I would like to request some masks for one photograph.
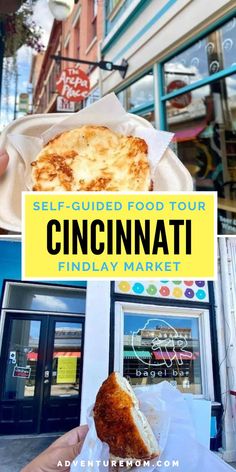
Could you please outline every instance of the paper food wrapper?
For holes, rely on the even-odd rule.
[[[10,156],[10,165],[6,174],[0,181],[0,198],[3,203],[0,209],[0,227],[14,231],[20,231],[21,224],[20,197],[21,191],[32,190],[31,164],[46,143],[59,134],[83,125],[97,125],[106,126],[115,131],[128,135],[132,135],[143,138],[148,143],[148,156],[155,190],[164,191],[192,191],[192,179],[187,170],[168,146],[174,134],[155,130],[149,122],[140,117],[127,113],[123,108],[116,96],[112,93],[86,108],[65,118],[57,115],[34,115],[20,119],[10,125],[4,132],[0,142],[0,147],[6,148]],[[56,125],[47,127],[47,123],[52,123],[52,116]]]
[[[159,443],[160,453],[158,465],[156,459],[152,460],[148,466],[132,467],[132,469],[127,469],[124,467],[113,469],[118,471],[125,470],[129,470],[133,472],[158,471],[176,470],[178,472],[208,472],[211,470],[218,472],[233,472],[232,468],[216,455],[197,441],[195,430],[191,413],[191,402],[195,401],[192,395],[188,395],[188,402],[183,395],[166,380],[158,384],[149,386],[134,388],[135,393],[140,403],[140,408],[148,419],[155,435]],[[88,433],[86,437],[80,454],[76,457],[71,466],[71,472],[92,472],[109,472],[109,467],[106,465],[109,460],[109,448],[107,444],[100,441],[97,435],[91,409],[88,412],[87,422],[89,427]],[[172,467],[173,461],[178,461],[178,465]],[[93,467],[89,466],[89,461],[93,461]],[[79,465],[83,460],[83,466]],[[164,465],[165,461],[169,466]]]
[[[93,125],[106,126],[115,131],[123,134],[136,136],[144,139],[148,145],[148,155],[151,171],[151,177],[154,178],[157,165],[167,148],[173,136],[172,133],[157,131],[153,128],[146,127],[138,125],[136,121],[132,119],[132,115],[126,113],[114,93],[106,96],[94,104],[63,120],[43,133],[38,138],[14,134],[9,134],[8,139],[11,144],[18,152],[25,165],[25,172],[24,174],[26,187],[25,190],[32,190],[32,182],[31,175],[32,169],[31,164],[39,153],[48,142],[63,132],[85,125]]]
[[[109,461],[109,447],[98,438],[93,417],[93,407],[88,409],[87,422],[89,430],[80,453],[71,466],[71,472],[81,472],[82,469],[80,464],[81,461],[85,461],[86,466],[82,468],[87,472],[93,470],[93,472],[105,472],[126,470],[127,471],[134,472],[137,470],[140,472],[145,472],[148,468],[143,466],[128,468],[124,466],[114,468],[106,465]],[[143,389],[139,390],[135,390],[136,395],[139,400],[139,405],[140,409],[146,416],[157,440],[159,447],[160,457],[166,445],[170,422],[170,416],[167,409],[166,402],[156,395],[154,397],[152,391],[148,392],[148,388],[144,388],[146,394],[143,394]],[[157,459],[149,460],[150,464],[148,470],[150,471],[155,469]],[[93,461],[93,467],[89,466],[89,461]],[[100,465],[95,461],[101,461]]]

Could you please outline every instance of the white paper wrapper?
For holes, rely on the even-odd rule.
[[[82,469],[87,472],[93,470],[93,472],[109,472],[109,468],[102,462],[109,463],[109,448],[107,444],[101,442],[97,435],[92,413],[94,407],[91,407],[88,412],[87,421],[89,427],[89,431],[87,435],[81,451],[79,455],[75,460],[71,467],[71,472],[79,472],[82,470],[80,464],[81,461],[85,461],[86,466]],[[149,393],[148,389],[144,388],[145,394],[143,393],[143,389],[136,389],[135,392],[139,401],[140,409],[146,416],[158,442],[161,457],[163,451],[166,445],[170,423],[170,416],[165,401],[151,391]],[[128,470],[132,472],[136,470],[140,472],[145,472],[148,468],[141,466],[137,468],[135,467],[130,468],[122,467],[116,467],[115,470]],[[150,461],[149,471],[156,469],[156,459]],[[89,460],[93,462],[93,468],[87,465]],[[97,464],[96,461],[101,461],[101,464]],[[112,471],[114,468],[109,467]]]
[[[126,113],[116,96],[112,93],[104,97],[99,101],[75,114],[63,116],[58,114],[46,115],[34,115],[20,119],[10,125],[4,132],[0,140],[0,148],[5,148],[10,156],[10,163],[8,171],[0,180],[0,227],[16,232],[21,230],[21,214],[20,201],[21,191],[32,190],[31,169],[31,163],[47,142],[62,132],[86,124],[107,126],[113,130],[128,135],[134,135],[145,139],[148,144],[149,153],[148,155],[151,166],[151,172],[154,183],[154,190],[165,191],[191,191],[193,187],[191,176],[181,162],[169,147],[173,134],[154,130],[149,122],[140,117]]]
[[[132,115],[126,113],[114,93],[104,97],[94,104],[84,109],[77,113],[70,116],[54,126],[51,127],[38,138],[14,134],[9,134],[8,139],[11,144],[18,152],[25,165],[25,183],[28,190],[32,190],[32,185],[31,174],[32,170],[31,163],[36,157],[41,150],[51,139],[65,131],[85,125],[95,125],[106,126],[114,131],[119,132],[125,135],[132,135],[144,138],[148,145],[148,156],[151,167],[151,176],[154,180],[154,177],[157,165],[167,148],[174,134],[172,133],[157,131],[151,127],[137,126],[137,122],[133,119]]]
[[[132,467],[132,472],[158,471],[165,472],[169,470],[176,470],[176,472],[208,472],[212,470],[215,472],[233,472],[234,469],[205,447],[197,442],[193,423],[190,412],[189,403],[196,400],[190,398],[186,401],[183,394],[173,387],[166,381],[159,384],[145,387],[139,387],[134,389],[137,396],[140,402],[140,408],[148,417],[155,435],[159,442],[161,452],[159,465],[154,459],[148,467]],[[75,460],[71,467],[71,472],[92,472],[109,472],[109,467],[103,465],[103,461],[108,462],[109,458],[109,450],[107,445],[98,439],[90,408],[88,415],[88,421],[89,431],[84,443],[82,450]],[[164,466],[165,460],[172,464],[172,461],[178,461],[178,466]],[[93,467],[87,466],[88,460],[93,461]],[[80,461],[85,461],[85,467],[80,467]],[[101,461],[101,465],[97,465],[96,461]],[[119,472],[126,469],[120,467]]]

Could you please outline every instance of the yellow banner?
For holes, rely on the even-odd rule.
[[[62,383],[76,383],[76,376],[77,362],[77,358],[75,357],[58,357],[57,376],[57,384]]]
[[[215,279],[216,224],[216,196],[214,192],[198,193],[200,192],[169,194],[160,194],[153,192],[142,194],[99,193],[95,192],[77,193],[48,193],[35,192],[24,194],[23,205],[23,247],[22,276],[23,280],[58,279],[86,279],[107,278],[112,280],[123,278],[148,278],[189,279],[200,278]]]

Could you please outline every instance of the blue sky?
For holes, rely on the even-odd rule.
[[[125,314],[124,323],[124,334],[129,335],[127,334],[132,334],[140,329],[144,328],[145,324],[152,318],[150,315],[143,314],[143,316],[133,314],[131,315]],[[191,328],[193,337],[198,337],[198,319],[194,318],[189,319],[187,318],[169,317],[163,318],[169,324],[174,328]],[[149,322],[149,329],[156,328],[158,322],[155,320],[163,320],[162,314],[158,314],[154,317],[154,321]]]
[[[18,50],[17,60],[19,77],[18,84],[18,94],[27,92],[29,81],[32,56],[35,53],[29,48],[24,46]],[[34,20],[37,24],[43,28],[43,34],[42,41],[46,48],[48,40],[53,20],[53,18],[50,12],[47,4],[47,0],[38,0],[35,6],[34,13]],[[5,95],[4,78],[3,75],[2,94],[2,105],[0,125],[0,131],[10,122],[13,120],[14,106],[15,83],[15,79],[13,76],[10,83],[9,90],[9,102],[8,117],[7,115]],[[22,116],[22,114],[18,114],[18,117]]]

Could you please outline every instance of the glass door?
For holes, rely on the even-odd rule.
[[[46,320],[42,316],[28,315],[21,315],[8,314],[5,321],[0,368],[0,391],[1,395],[0,410],[0,433],[4,434],[25,433],[23,434],[35,432],[39,429],[40,395],[43,371],[43,346],[42,339],[45,339],[46,333]]]
[[[5,320],[0,367],[0,434],[20,434],[50,432],[63,432],[78,425],[80,418],[80,406],[82,373],[84,327],[84,318],[75,316],[71,317],[59,315],[8,313]]]
[[[62,320],[61,317],[50,317],[48,332],[48,341],[44,374],[44,396],[42,410],[41,432],[65,431],[78,425],[80,418],[80,406],[82,374],[83,341],[84,335],[84,322],[83,318],[73,317],[67,317]]]

